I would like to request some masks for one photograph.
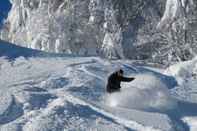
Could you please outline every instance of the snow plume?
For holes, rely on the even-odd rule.
[[[109,104],[110,104],[110,106],[127,108],[132,109],[139,109],[149,111],[155,110],[160,111],[166,111],[174,108],[175,106],[176,108],[176,101],[171,97],[169,92],[168,89],[164,83],[160,80],[154,76],[150,74],[143,74],[141,75],[137,75],[135,80],[133,82],[127,83],[122,84],[122,87],[121,92],[114,93],[107,96],[106,97],[106,103]]]

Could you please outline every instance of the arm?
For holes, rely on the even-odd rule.
[[[124,82],[129,82],[134,80],[136,78],[130,77],[132,78],[127,77],[123,77],[123,76],[119,79]]]

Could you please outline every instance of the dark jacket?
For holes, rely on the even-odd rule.
[[[134,78],[129,78],[121,76],[119,76],[117,72],[115,72],[111,74],[108,79],[107,88],[107,92],[110,93],[118,91],[120,91],[121,86],[120,85],[121,82],[129,82],[134,80]]]

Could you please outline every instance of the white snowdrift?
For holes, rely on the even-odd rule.
[[[176,107],[176,101],[171,97],[167,87],[166,86],[161,80],[150,74],[143,74],[141,75],[137,75],[135,80],[132,82],[128,83],[124,83],[122,86],[121,92],[111,94],[106,97],[106,103],[110,103],[111,106],[128,108],[135,109],[147,110],[148,111],[154,110],[163,111],[171,109]]]
[[[183,117],[183,121],[189,125],[190,127],[190,131],[196,131],[197,129],[197,117],[185,117],[184,119]]]
[[[197,57],[192,60],[184,62],[178,63],[169,67],[169,69],[168,67],[164,73],[165,74],[170,75],[176,78],[179,85],[182,85],[184,82],[184,80],[194,77],[196,77],[197,75]]]

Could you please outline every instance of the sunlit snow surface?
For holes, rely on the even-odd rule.
[[[178,64],[168,68],[165,72],[140,65],[136,65],[131,61],[110,61],[95,57],[77,57],[65,55],[53,55],[8,45],[4,42],[0,42],[0,95],[1,99],[0,104],[0,131],[105,131],[103,130],[112,131],[136,130],[139,131],[154,131],[158,130],[165,131],[185,131],[190,130],[195,131],[196,127],[197,108],[196,81],[196,63],[195,59],[187,64]],[[126,76],[131,76],[136,78],[133,82],[127,83],[122,83],[122,87],[121,91],[113,94],[106,94],[105,89],[106,81],[109,74],[119,68],[123,68]]]
[[[111,106],[119,106],[127,108],[136,109],[149,110],[153,110],[164,111],[172,108],[176,108],[176,100],[172,97],[170,96],[170,92],[165,84],[158,78],[153,75],[149,74],[142,74],[134,76],[137,79],[132,82],[127,84],[126,83],[122,86],[126,89],[121,89],[123,90],[119,93],[115,93],[111,95],[107,98],[108,104],[109,102]]]

